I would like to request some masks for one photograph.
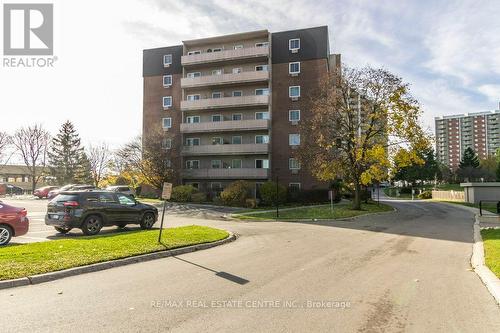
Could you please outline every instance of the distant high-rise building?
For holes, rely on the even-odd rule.
[[[478,157],[482,159],[494,154],[497,148],[500,148],[500,110],[436,117],[435,120],[436,146],[436,154],[439,161],[452,169],[456,169],[459,165],[465,150],[470,147],[477,153]]]

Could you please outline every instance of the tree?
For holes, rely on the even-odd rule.
[[[86,162],[83,149],[80,138],[74,126],[69,120],[62,124],[62,125],[58,134],[53,139],[51,149],[49,153],[49,160],[51,167],[51,174],[56,177],[59,184],[60,185],[77,182],[77,178],[76,174],[80,172],[80,178],[82,178],[82,172]]]
[[[47,154],[50,142],[50,136],[48,132],[43,129],[41,125],[34,125],[32,126],[24,127],[16,131],[12,139],[13,144],[21,156],[30,173],[32,181],[32,190],[34,191],[37,184],[43,175],[43,170],[46,165]]]
[[[394,167],[396,171],[394,175],[394,180],[400,180],[409,182],[414,186],[419,181],[430,181],[440,177],[441,170],[440,169],[438,163],[435,158],[434,150],[429,146],[416,152],[417,156],[424,163],[413,163],[410,165],[400,166],[396,164]],[[397,161],[402,150],[407,150],[404,148],[400,148],[400,151],[397,152],[395,160]],[[406,151],[402,154],[407,155],[410,153]]]
[[[176,145],[167,146],[166,140],[171,139],[164,131],[157,129],[151,131],[144,137],[137,137],[122,147],[116,154],[119,160],[118,164],[124,169],[133,174],[138,173],[143,177],[144,182],[152,186],[157,190],[161,190],[164,182],[168,182],[175,183],[178,177],[176,170],[173,166],[178,165],[177,161],[179,154]]]
[[[402,79],[385,70],[367,67],[360,69],[344,67],[341,77],[334,73],[329,75],[309,98],[310,115],[300,126],[301,144],[297,154],[303,165],[307,167],[317,179],[327,181],[339,178],[354,188],[353,209],[361,209],[361,194],[362,186],[386,179],[390,164],[389,155],[397,151],[397,147],[406,146],[407,150],[400,153],[398,162],[401,166],[424,162],[417,156],[416,151],[430,145],[419,123],[421,112],[418,103],[410,94],[408,84],[403,83]]]
[[[101,145],[95,146],[90,145],[88,149],[88,156],[90,171],[93,180],[94,186],[98,187],[106,172],[109,168],[112,161],[112,156],[108,146],[103,143]]]
[[[91,169],[90,162],[88,157],[86,153],[83,151],[79,159],[79,165],[75,167],[74,173],[74,177],[72,182],[75,182],[79,184],[89,184],[93,183],[93,179]]]
[[[495,156],[490,155],[485,158],[480,160],[479,177],[482,178],[487,181],[495,181],[496,179],[496,173],[498,164]]]
[[[4,156],[5,156],[7,150],[11,144],[11,137],[5,132],[0,132],[0,162],[2,161]]]
[[[479,168],[480,166],[480,160],[475,152],[472,148],[468,147],[464,151],[462,159],[459,164],[459,169],[458,167],[457,173],[460,178],[465,181],[471,181],[477,179],[481,177],[481,172]]]

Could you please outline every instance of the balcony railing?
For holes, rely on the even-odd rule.
[[[181,78],[181,88],[187,88],[208,86],[217,85],[227,85],[237,83],[245,83],[265,81],[269,80],[269,71],[246,71],[248,72],[226,74],[216,75],[208,75],[199,77],[189,78]]]
[[[213,62],[217,62],[250,58],[254,58],[269,57],[269,47],[252,47],[250,48],[245,48],[233,50],[227,50],[218,52],[202,53],[201,54],[185,55],[181,57],[181,63],[183,66],[200,64]]]
[[[186,133],[208,132],[231,131],[259,130],[265,130],[269,128],[269,120],[241,120],[237,121],[226,121],[214,122],[192,123],[182,123],[180,127],[181,132]]]
[[[269,169],[245,168],[222,168],[220,169],[184,169],[182,172],[182,176],[185,178],[196,179],[200,178],[219,179],[265,179],[269,178]]]
[[[215,98],[211,98],[189,101],[181,101],[181,110],[193,110],[208,109],[230,107],[237,107],[252,106],[267,105],[269,102],[269,96],[265,95],[248,95],[250,96],[229,97]]]
[[[227,155],[250,154],[269,154],[269,144],[223,144],[221,145],[208,145],[188,146],[184,146],[182,150],[182,155]]]

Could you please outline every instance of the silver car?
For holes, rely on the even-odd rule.
[[[128,186],[116,185],[118,186],[109,186],[104,189],[111,192],[122,193],[126,195],[134,197],[135,196],[135,192]]]

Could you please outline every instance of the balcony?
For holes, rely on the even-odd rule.
[[[225,62],[235,60],[249,59],[256,60],[260,58],[265,58],[269,57],[269,47],[251,47],[249,48],[245,48],[233,50],[227,50],[218,52],[202,53],[201,54],[185,55],[181,57],[181,64],[184,66],[203,64],[217,62]]]
[[[229,97],[215,98],[211,98],[189,101],[181,101],[181,111],[193,110],[212,109],[230,107],[262,106],[268,105],[269,101],[269,96],[263,95],[248,95],[250,96]]]
[[[224,168],[219,169],[183,169],[182,174],[183,178],[194,179],[206,178],[211,179],[265,179],[269,178],[269,169],[245,168],[236,168],[232,169]]]
[[[248,83],[265,81],[269,80],[269,71],[246,71],[248,72],[226,74],[216,75],[208,75],[199,77],[191,78],[181,78],[181,88],[193,88],[197,87],[226,85],[242,83]]]
[[[269,144],[224,144],[222,145],[208,145],[188,146],[184,146],[181,154],[185,156],[190,155],[234,155],[263,154],[269,154]]]
[[[251,120],[229,121],[212,122],[194,123],[182,123],[179,130],[183,133],[215,132],[232,131],[259,130],[265,130],[269,129],[269,120],[262,120]]]

